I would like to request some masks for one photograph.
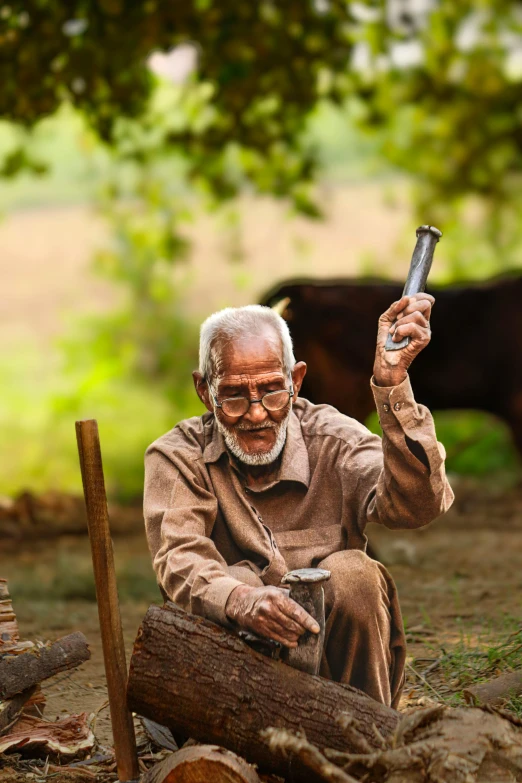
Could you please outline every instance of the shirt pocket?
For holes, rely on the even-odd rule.
[[[275,539],[286,561],[289,571],[298,568],[316,567],[319,562],[335,552],[345,549],[346,543],[341,524],[336,524],[310,529],[284,531],[273,533]]]

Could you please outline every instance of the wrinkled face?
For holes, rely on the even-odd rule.
[[[281,339],[271,328],[265,327],[258,335],[237,339],[224,343],[216,356],[214,376],[212,380],[212,391],[219,403],[226,398],[241,396],[258,400],[267,392],[291,388],[292,381],[284,375]],[[261,403],[252,404],[247,412],[239,417],[226,416],[218,406],[214,408],[217,424],[225,439],[227,447],[241,461],[250,465],[269,464],[277,459],[285,443],[288,420],[291,409],[291,398],[287,405],[280,411],[267,411]]]

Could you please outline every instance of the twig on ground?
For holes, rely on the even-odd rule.
[[[435,660],[425,669],[421,676],[423,677],[427,677],[427,675],[436,670],[441,664],[445,658],[445,656],[443,655]]]
[[[100,712],[109,705],[109,700],[107,699],[93,712],[91,720],[89,725],[92,732],[95,733],[95,728],[97,719]]]
[[[66,694],[70,694],[78,691],[87,690],[92,694],[105,694],[107,689],[102,687],[98,688],[85,688],[84,686],[78,685],[65,689],[61,689],[55,692],[46,692],[46,699],[59,697],[63,697],[65,693]]]
[[[413,674],[429,688],[430,688],[440,701],[442,702],[443,700],[442,696],[438,692],[428,681],[425,677],[421,674],[410,664],[406,661],[406,665],[413,673]]]

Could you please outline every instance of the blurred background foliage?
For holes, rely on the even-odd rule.
[[[312,0],[289,3],[193,0],[182,4],[124,0],[0,0],[0,143],[1,209],[85,200],[93,205],[110,228],[110,240],[93,255],[92,270],[118,293],[111,309],[80,317],[71,314],[55,361],[13,353],[3,356],[4,391],[0,416],[7,447],[2,492],[13,492],[21,487],[79,489],[72,419],[91,414],[100,420],[108,479],[112,493],[126,498],[141,493],[143,449],[152,439],[184,417],[202,412],[191,387],[190,372],[197,362],[197,319],[185,303],[192,281],[190,227],[200,212],[228,214],[230,262],[241,264],[241,250],[234,241],[236,199],[246,193],[274,197],[291,213],[318,220],[326,211],[317,189],[320,183],[379,177],[384,186],[406,180],[419,222],[441,225],[446,237],[437,280],[447,283],[482,278],[520,268],[522,209],[518,196],[522,165],[522,15],[519,4],[505,0],[347,2]],[[450,469],[466,473],[518,476],[518,463],[506,428],[480,413],[438,415],[438,433],[448,449]],[[393,269],[366,259],[365,271],[393,277]],[[403,252],[408,256],[412,239],[408,233]]]

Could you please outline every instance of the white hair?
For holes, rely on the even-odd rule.
[[[263,326],[271,326],[281,339],[282,347],[283,370],[286,376],[290,376],[295,364],[292,341],[286,321],[271,308],[257,304],[234,308],[226,308],[215,313],[208,317],[203,323],[200,330],[199,367],[200,374],[211,383],[214,373],[216,352],[219,352],[221,339],[234,339],[247,336],[259,336]]]

